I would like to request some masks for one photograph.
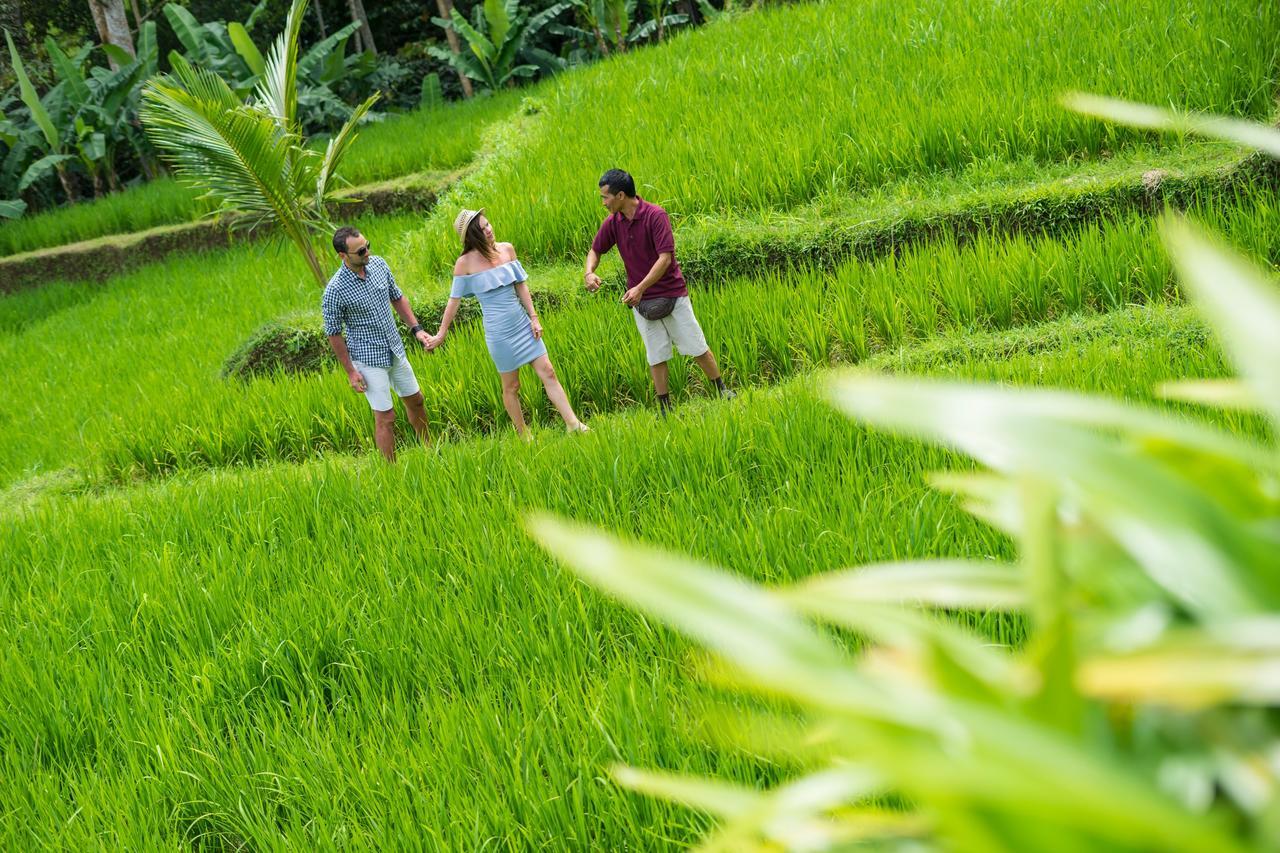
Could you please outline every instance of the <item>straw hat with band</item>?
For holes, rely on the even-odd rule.
[[[465,237],[467,230],[475,218],[484,213],[484,207],[477,210],[462,209],[455,219],[454,228],[461,240],[465,241]]]

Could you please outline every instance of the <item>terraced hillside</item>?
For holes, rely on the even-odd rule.
[[[1165,379],[1225,376],[1228,367],[1201,319],[1185,305],[1152,221],[1167,203],[1186,209],[1264,263],[1280,261],[1280,219],[1273,172],[1231,146],[1117,130],[1061,110],[1056,99],[1069,88],[1269,119],[1277,86],[1280,12],[1270,4],[1178,0],[1157,18],[1141,3],[1061,3],[806,3],[757,9],[439,121],[467,144],[435,151],[370,135],[357,180],[466,164],[465,173],[430,214],[364,214],[357,222],[425,317],[439,311],[455,251],[449,225],[458,206],[482,204],[531,269],[552,359],[593,433],[564,436],[535,381],[524,383],[535,436],[527,445],[511,434],[478,324],[463,325],[440,352],[412,354],[436,441],[424,449],[403,436],[399,463],[388,467],[373,454],[368,408],[332,367],[226,380],[225,361],[268,321],[313,335],[319,299],[299,258],[266,242],[171,255],[104,281],[60,280],[0,297],[0,349],[6,405],[0,408],[0,623],[9,651],[0,667],[0,847],[238,849],[661,849],[695,842],[711,821],[700,813],[621,791],[606,776],[617,760],[768,785],[789,768],[746,750],[724,751],[699,720],[727,701],[720,690],[690,683],[705,661],[685,640],[584,587],[528,539],[527,514],[541,509],[675,549],[771,584],[862,562],[937,556],[1010,558],[1014,544],[927,484],[930,471],[972,466],[959,456],[849,422],[817,393],[833,367],[1082,389],[1148,402]],[[670,207],[701,320],[739,399],[710,401],[691,362],[672,372],[676,412],[660,418],[631,320],[618,302],[616,259],[606,266],[611,286],[592,296],[582,291],[580,259],[599,220],[595,178],[615,164],[633,170],[645,196]],[[1018,646],[1027,623],[1004,613],[965,610],[951,616],[995,643]],[[1251,439],[1268,435],[1257,416],[1159,404]],[[5,245],[48,248],[52,238],[32,232]]]

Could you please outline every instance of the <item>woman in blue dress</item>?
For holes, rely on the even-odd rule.
[[[426,348],[434,349],[442,344],[462,298],[474,295],[480,303],[487,346],[501,379],[503,402],[518,434],[525,436],[526,426],[519,400],[519,368],[530,363],[544,385],[547,395],[571,432],[589,430],[577,417],[557,376],[542,340],[542,329],[527,286],[527,276],[511,244],[495,242],[492,228],[482,210],[462,210],[455,221],[455,229],[463,242],[464,251],[454,266],[452,290],[437,333],[429,338]]]

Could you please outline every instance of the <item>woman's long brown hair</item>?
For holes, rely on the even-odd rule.
[[[464,252],[477,251],[491,262],[496,261],[498,255],[495,247],[487,239],[479,222],[480,216],[476,216],[471,220],[464,234]]]

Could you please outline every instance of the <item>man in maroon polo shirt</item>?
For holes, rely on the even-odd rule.
[[[626,269],[627,289],[621,300],[630,307],[646,348],[647,359],[662,413],[670,409],[668,361],[673,357],[673,345],[682,355],[694,357],[722,399],[731,399],[737,395],[724,384],[718,365],[693,312],[686,284],[675,256],[674,236],[666,210],[637,197],[632,176],[623,170],[612,169],[599,180],[600,201],[610,214],[601,225],[586,259],[584,281],[588,291],[596,292],[603,282],[595,272],[602,256],[616,244]]]

